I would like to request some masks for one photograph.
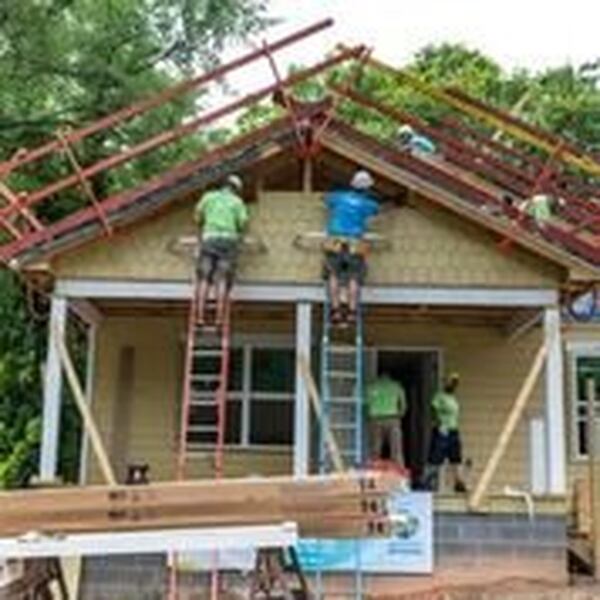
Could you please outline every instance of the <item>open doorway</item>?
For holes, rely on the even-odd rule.
[[[431,399],[439,384],[440,362],[440,354],[438,350],[405,349],[407,350],[377,349],[375,365],[377,376],[385,373],[402,384],[405,390],[407,399],[407,410],[402,422],[404,461],[406,465],[410,470],[413,482],[417,483],[421,480],[424,469],[426,465],[431,427]]]

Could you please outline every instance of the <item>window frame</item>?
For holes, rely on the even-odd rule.
[[[295,345],[292,337],[283,336],[254,338],[250,336],[232,339],[231,350],[242,349],[242,383],[241,390],[235,391],[228,391],[226,399],[241,402],[241,417],[239,441],[226,443],[225,447],[234,450],[242,450],[251,451],[256,450],[268,452],[293,451],[294,442],[293,438],[289,444],[261,444],[251,443],[251,406],[252,398],[256,397],[262,401],[269,401],[280,402],[285,401],[295,403],[295,390],[288,392],[265,392],[252,389],[252,363],[254,350],[267,349],[278,349],[291,351],[295,357]],[[200,452],[215,448],[215,443],[194,444],[194,451]]]
[[[570,439],[570,450],[571,462],[576,463],[581,463],[589,460],[589,453],[580,453],[579,425],[582,419],[579,415],[579,408],[583,403],[578,396],[578,375],[577,371],[579,359],[592,358],[600,359],[600,343],[588,342],[581,342],[567,345],[569,356],[569,368],[570,386],[569,390],[570,412],[570,425],[569,429]],[[587,400],[585,400],[586,410],[585,423],[587,423]],[[600,399],[596,399],[597,403],[600,403]]]

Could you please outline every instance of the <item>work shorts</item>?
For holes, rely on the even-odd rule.
[[[352,280],[356,281],[360,284],[363,284],[366,274],[366,262],[363,255],[352,251],[348,244],[340,244],[339,249],[335,251],[326,249],[323,270],[323,276],[325,280],[332,274],[336,276],[342,285],[346,285]]]
[[[450,464],[457,465],[462,463],[462,445],[459,430],[452,430],[446,433],[441,432],[438,428],[435,428],[432,433],[429,452],[429,464],[436,466],[442,465],[447,460]]]
[[[200,250],[197,263],[197,273],[198,279],[204,279],[213,282],[219,280],[226,280],[228,284],[232,283],[236,271],[238,251],[238,240],[227,238],[213,238],[201,241]]]

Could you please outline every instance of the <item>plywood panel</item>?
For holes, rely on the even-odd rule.
[[[378,284],[403,284],[521,286],[553,286],[562,276],[560,269],[524,251],[514,248],[508,253],[499,252],[497,240],[479,228],[431,206],[420,198],[413,198],[414,207],[395,208],[376,223],[373,228],[393,243],[390,251],[373,253],[370,259],[369,281]],[[191,260],[170,252],[168,247],[183,235],[193,235],[192,204],[186,203],[161,216],[116,235],[109,240],[103,239],[55,260],[54,267],[59,277],[87,277],[174,280],[189,279],[192,267]],[[261,194],[258,203],[252,204],[250,234],[263,240],[267,247],[267,253],[243,252],[240,262],[239,280],[257,282],[319,282],[321,258],[317,248],[312,252],[295,248],[292,241],[301,233],[323,231],[325,217],[321,194],[303,194],[295,192],[269,192]]]

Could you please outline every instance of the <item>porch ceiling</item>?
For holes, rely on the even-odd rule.
[[[370,305],[365,312],[365,325],[409,323],[434,323],[450,325],[462,325],[497,327],[503,329],[510,327],[516,315],[524,321],[535,316],[537,309],[523,309],[517,310],[513,307],[470,307],[414,305]],[[189,306],[186,301],[103,299],[93,303],[103,316],[117,318],[173,317],[185,319]],[[261,322],[292,322],[295,317],[295,305],[291,303],[266,303],[238,302],[234,304],[233,320],[239,320]],[[322,320],[320,311],[317,305],[314,317],[315,324]]]

